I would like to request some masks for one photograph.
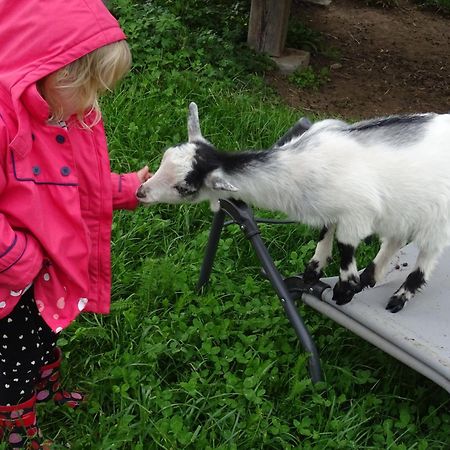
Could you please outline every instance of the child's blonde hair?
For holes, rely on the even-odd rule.
[[[43,96],[49,105],[51,114],[49,121],[58,122],[64,120],[64,112],[61,103],[61,96],[70,101],[77,109],[76,115],[83,127],[92,127],[99,121],[101,116],[98,100],[99,93],[112,90],[117,82],[127,73],[131,65],[131,55],[129,47],[124,39],[99,48],[78,59],[40,81],[38,86]],[[88,126],[84,120],[86,113],[95,113],[93,122],[89,121],[90,125]],[[52,88],[46,88],[46,81],[52,76]]]

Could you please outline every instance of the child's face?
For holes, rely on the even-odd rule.
[[[58,72],[54,72],[43,79],[41,84],[42,88],[42,93],[46,101],[49,102],[51,109],[61,111],[63,120],[67,120],[71,116],[80,112],[80,106],[76,100],[76,96],[72,95],[69,90],[65,90],[57,87]]]

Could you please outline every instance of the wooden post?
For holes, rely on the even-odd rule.
[[[272,56],[278,57],[282,55],[284,48],[287,34],[288,22],[291,5],[291,0],[252,0],[248,33],[248,46],[258,51],[266,53]]]

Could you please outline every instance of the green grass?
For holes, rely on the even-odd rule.
[[[87,450],[132,449],[341,449],[440,450],[448,448],[450,428],[449,395],[430,381],[319,314],[303,306],[298,307],[320,350],[325,381],[313,386],[308,376],[307,358],[269,283],[260,277],[257,259],[237,226],[230,226],[223,234],[208,289],[201,295],[194,291],[212,216],[207,204],[177,206],[161,205],[132,212],[120,211],[115,214],[112,239],[113,271],[112,311],[108,316],[84,315],[61,335],[67,385],[77,385],[90,394],[87,404],[77,412],[39,404],[39,416],[44,434],[55,441],[55,449]],[[198,103],[204,135],[222,149],[262,148],[271,145],[303,112],[289,109],[263,85],[260,79],[234,61],[237,75],[213,75],[218,67],[204,63],[200,56],[195,66],[162,71],[163,63],[141,65],[103,105],[113,170],[121,171],[135,170],[147,163],[155,170],[165,147],[186,139],[186,107],[192,99]],[[286,276],[301,271],[312,252],[319,232],[300,225],[273,226],[261,225],[262,235],[280,271]],[[376,247],[363,244],[357,256],[362,267],[375,255]],[[336,273],[336,258],[327,273]],[[182,22],[172,22],[172,26],[182,31]]]

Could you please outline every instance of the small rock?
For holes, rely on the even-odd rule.
[[[297,70],[305,68],[309,65],[310,57],[310,53],[299,49],[286,48],[284,54],[279,57],[272,57],[279,69],[282,74],[289,75]]]

